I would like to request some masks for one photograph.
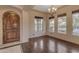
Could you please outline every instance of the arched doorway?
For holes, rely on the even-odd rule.
[[[20,17],[16,12],[12,11],[8,11],[4,13],[3,16],[3,43],[5,44],[6,43],[18,41],[20,40]]]

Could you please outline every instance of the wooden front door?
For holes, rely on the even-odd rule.
[[[18,14],[13,11],[7,11],[9,12],[5,12],[3,15],[3,41],[4,45],[6,43],[17,41],[21,40],[20,39],[20,18]]]

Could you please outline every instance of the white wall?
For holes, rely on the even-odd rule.
[[[17,14],[19,14],[21,20],[22,19],[21,14],[22,13],[21,10],[18,9],[17,8],[9,7],[9,6],[0,6],[0,45],[2,45],[3,44],[3,14],[4,14],[4,12],[7,12],[7,11],[15,11]],[[19,10],[19,11],[18,11]]]
[[[59,38],[63,40],[64,40],[78,44],[79,44],[79,36],[76,36],[72,35],[73,28],[71,27],[73,27],[72,24],[73,23],[72,20],[73,22],[72,17],[72,11],[79,10],[79,5],[69,5],[71,6],[67,5],[68,6],[65,6],[57,10],[55,17],[55,32],[49,33],[48,31],[47,34],[54,37]],[[58,33],[58,22],[57,15],[64,14],[62,13],[66,13],[67,17],[67,28],[66,26],[67,30],[66,34],[64,34]],[[49,16],[49,15],[48,14],[48,16]],[[47,25],[47,27],[48,27],[48,26]]]
[[[20,35],[24,37],[23,38],[21,41],[24,42],[28,42],[29,34],[29,16],[27,11],[25,10],[23,10],[23,36],[22,34]]]
[[[29,26],[29,31],[30,35],[29,33],[30,37],[36,37],[41,36],[46,34],[46,14],[41,12],[35,11],[31,11],[33,10],[29,11],[29,15],[30,13],[29,18],[30,16],[29,23],[30,23]],[[44,17],[43,21],[44,19],[43,27],[43,31],[41,32],[35,32],[34,26],[35,28],[34,23],[34,17],[37,16],[39,16]]]
[[[29,21],[28,23],[29,18],[28,20],[28,14],[25,10],[19,9],[15,7],[9,6],[0,6],[0,48],[3,47],[16,44],[26,42],[28,42],[28,31],[29,33],[28,29],[28,25]],[[17,13],[20,17],[20,41],[8,43],[7,44],[3,44],[3,23],[2,25],[3,19],[2,19],[4,12],[6,12],[7,11],[13,11]]]
[[[20,8],[17,8],[18,6],[17,7],[4,5],[5,6],[0,6],[0,48],[7,46],[8,46],[21,43],[28,42],[29,39],[27,38],[33,37],[45,35],[46,31],[46,23],[45,25],[46,19],[46,14],[38,11],[32,10],[28,10]],[[2,21],[3,13],[7,11],[14,11],[20,15],[20,41],[8,43],[7,44],[3,44],[3,26]],[[35,16],[39,16],[44,17],[44,21],[43,28],[44,28],[43,32],[35,32],[34,27],[34,18]],[[33,36],[33,34],[34,34],[34,35]]]
[[[0,49],[0,53],[22,53],[22,49],[20,45],[16,45],[18,46],[9,47],[11,48]]]

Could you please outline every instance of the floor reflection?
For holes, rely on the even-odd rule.
[[[76,46],[76,45],[56,39],[54,38],[47,37],[47,38],[43,37],[42,38],[35,38],[30,40],[31,42],[29,43],[30,45],[27,46],[27,48],[25,48],[23,47],[23,49],[27,50],[26,53],[29,51],[30,53],[78,53],[79,52],[79,46]],[[31,48],[28,48],[28,47],[31,47]],[[26,44],[26,43],[25,44]],[[31,43],[32,43],[32,44]]]

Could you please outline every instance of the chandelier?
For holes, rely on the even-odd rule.
[[[56,7],[52,7],[52,5],[48,10],[48,11],[51,16],[51,17],[55,15],[53,14],[57,14],[56,13],[57,8]]]

